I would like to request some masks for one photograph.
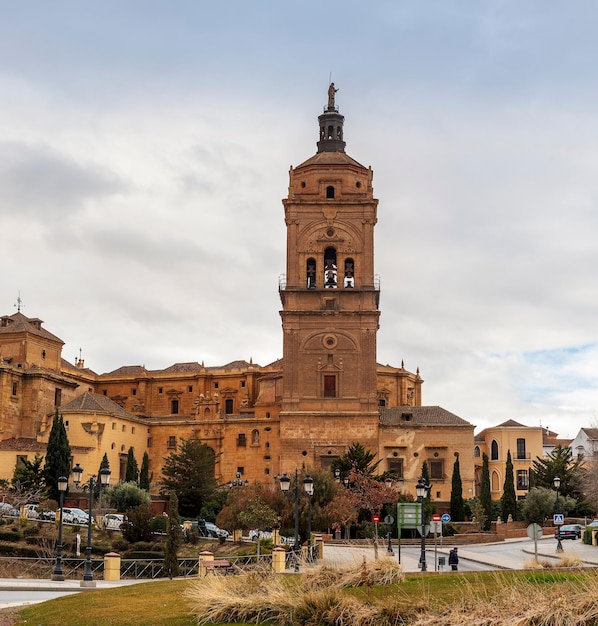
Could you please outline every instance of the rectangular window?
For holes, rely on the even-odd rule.
[[[179,401],[177,400],[172,400],[171,403],[171,413],[174,414],[178,414],[179,412]]]
[[[105,396],[107,395],[107,391],[105,388],[103,391],[103,395]]]
[[[18,385],[18,383],[14,382],[12,384],[12,395],[15,396],[17,395]]]
[[[525,459],[526,457],[526,442],[525,438],[517,438],[517,459]]]
[[[188,392],[191,393],[193,392],[193,386],[191,385],[189,386],[188,387]]]
[[[151,448],[152,446],[152,438],[150,437],[148,438],[147,439],[147,448]]]
[[[123,431],[121,432],[126,432],[126,427],[123,423],[121,430]]]
[[[131,433],[134,434],[135,432],[135,427],[131,427]]]
[[[403,459],[397,458],[388,458],[388,471],[393,473],[394,478],[403,478]]]
[[[158,389],[158,394],[162,394],[163,393],[163,389],[164,388],[160,387]]]
[[[245,388],[246,384],[246,382],[245,381],[241,381],[241,388]]]
[[[229,398],[225,400],[225,414],[232,414],[233,412],[233,399]]]
[[[175,449],[177,446],[176,440],[176,436],[169,436],[167,444],[167,448],[171,449]]]
[[[336,375],[324,375],[324,397],[333,398],[337,396],[336,389]]]
[[[214,384],[214,389],[218,389],[219,388],[219,384],[220,383],[216,382]]]
[[[241,474],[242,476],[244,473],[244,468],[243,466],[239,466],[238,468],[237,466],[237,473]]]
[[[136,396],[136,394],[137,390],[135,389],[130,390],[132,391],[132,396]]]
[[[529,485],[528,478],[528,470],[517,470],[516,479],[516,490],[527,490]]]
[[[55,390],[54,405],[58,407],[61,406],[61,391],[63,391],[59,388],[56,388]]]
[[[429,460],[430,478],[433,479],[440,480],[444,479],[444,460]]]
[[[244,433],[239,433],[237,439],[237,447],[245,447],[246,445],[246,434]]]
[[[25,462],[27,459],[27,455],[17,455],[16,464],[17,467],[25,467]]]

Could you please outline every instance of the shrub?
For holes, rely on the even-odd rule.
[[[160,515],[152,518],[150,524],[150,528],[152,533],[166,533],[168,517],[164,515]]]
[[[39,535],[40,529],[38,525],[27,525],[22,531],[24,536],[27,537],[35,536]]]
[[[123,536],[128,542],[133,543],[140,541],[150,541],[152,537],[152,533],[150,525],[152,516],[148,505],[141,505],[126,511],[126,517],[121,527],[121,531]]]
[[[19,542],[22,538],[22,534],[15,530],[8,530],[0,532],[0,541],[11,542]]]
[[[113,549],[117,552],[123,552],[127,550],[129,546],[129,544],[127,540],[122,537],[117,537],[112,541],[111,545]]]

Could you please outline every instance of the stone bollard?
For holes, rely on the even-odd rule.
[[[214,554],[208,551],[204,551],[199,554],[199,567],[198,576],[201,577],[206,576],[207,570],[205,564],[210,563],[214,561]]]
[[[285,559],[286,553],[284,549],[285,548],[277,547],[272,550],[272,568],[274,573],[281,573],[285,571]]]
[[[121,556],[117,553],[112,552],[104,554],[104,581],[117,581],[121,579],[120,573],[121,563]]]
[[[315,543],[316,558],[320,560],[324,558],[324,543],[323,536],[319,534],[314,535]]]
[[[272,542],[274,546],[276,546],[280,544],[280,535],[279,530],[275,528],[272,532]]]
[[[233,541],[237,543],[241,542],[242,540],[242,530],[240,529],[234,529],[233,532]]]

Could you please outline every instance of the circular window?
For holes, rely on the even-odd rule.
[[[436,453],[435,451],[434,456],[436,459],[439,455],[439,453],[437,452]]]
[[[418,457],[419,455],[419,453],[418,452],[414,452],[413,455],[414,457]]]
[[[305,456],[303,457],[307,456],[307,451],[303,450],[301,454],[303,455],[301,456]]]
[[[397,457],[398,456],[398,452],[395,451],[391,454],[393,454],[393,457]]]
[[[323,337],[323,344],[326,349],[333,349],[337,347],[338,341],[337,337],[331,334],[328,334]]]
[[[333,228],[329,228],[326,232],[326,233],[328,237],[332,237],[334,236],[335,232]]]

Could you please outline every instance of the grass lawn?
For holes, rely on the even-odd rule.
[[[190,613],[188,601],[181,595],[193,580],[166,580],[123,587],[114,589],[86,591],[24,608],[18,614],[16,623],[40,626],[79,626],[84,623],[96,626],[144,626],[191,626],[195,623]],[[458,603],[473,595],[488,598],[508,584],[529,583],[553,589],[558,586],[560,593],[567,594],[568,586],[578,586],[591,579],[596,580],[595,572],[575,571],[530,571],[520,572],[488,572],[449,574],[408,575],[403,583],[395,585],[354,588],[345,591],[367,603],[380,602],[391,597],[405,607],[405,618],[430,609],[441,609]]]

